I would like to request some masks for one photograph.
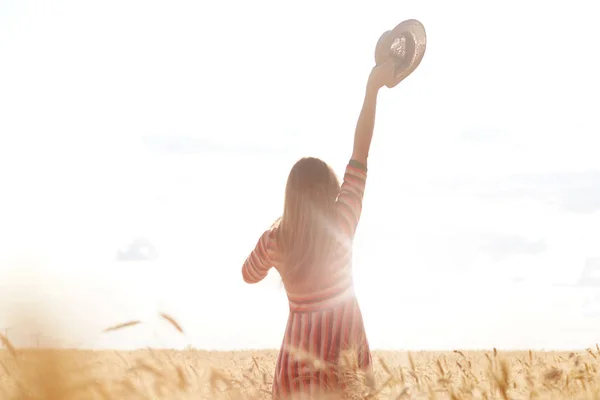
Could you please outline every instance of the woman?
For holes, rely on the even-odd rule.
[[[316,158],[303,158],[294,165],[287,180],[283,215],[271,228],[264,232],[243,265],[242,274],[246,283],[257,283],[265,277],[271,267],[276,268],[282,278],[289,302],[290,311],[285,334],[277,362],[273,385],[273,395],[276,400],[308,395],[321,397],[345,389],[346,383],[340,376],[339,358],[347,349],[355,352],[357,369],[368,374],[371,369],[371,355],[360,308],[353,288],[352,265],[352,251],[354,235],[360,219],[367,172],[367,162],[374,126],[377,96],[380,89],[392,79],[393,67],[389,61],[372,69],[368,79],[364,101],[355,131],[353,153],[347,166],[341,186],[333,170],[324,162]]]

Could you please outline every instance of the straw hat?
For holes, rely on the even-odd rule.
[[[393,30],[387,31],[382,34],[377,43],[375,53],[375,61],[378,66],[391,58],[395,65],[394,70],[394,79],[386,85],[389,88],[394,87],[414,71],[420,63],[424,55],[426,47],[426,35],[424,26],[417,20],[411,19],[402,22],[396,26]]]

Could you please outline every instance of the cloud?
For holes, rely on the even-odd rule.
[[[479,128],[477,129],[467,129],[460,135],[460,139],[464,140],[464,141],[481,143],[494,142],[502,141],[507,139],[506,134],[502,130],[493,128]]]
[[[133,241],[125,251],[118,250],[116,257],[117,261],[145,261],[157,259],[158,255],[153,245],[149,240],[142,238],[138,238]]]
[[[181,154],[224,153],[250,153],[254,154],[259,153],[275,155],[287,152],[274,146],[257,146],[245,143],[235,144],[225,143],[205,138],[182,135],[146,135],[142,137],[142,143],[154,153],[165,154]]]
[[[588,214],[600,210],[600,170],[590,170],[582,172],[558,172],[519,174],[513,174],[507,177],[486,179],[461,177],[453,179],[438,180],[431,183],[456,192],[467,192],[478,197],[493,199],[504,199],[527,198],[547,205],[551,205],[570,212]]]
[[[509,190],[513,190],[522,195],[547,204],[554,204],[559,207],[566,210],[577,213],[592,213],[600,209],[600,171],[587,171],[583,172],[571,172],[536,174],[520,175],[514,176],[508,179],[503,187]]]
[[[513,235],[504,235],[489,238],[487,243],[481,246],[481,249],[492,255],[493,258],[498,261],[514,255],[538,255],[546,251],[546,243],[543,239],[535,240],[530,240],[521,236]]]

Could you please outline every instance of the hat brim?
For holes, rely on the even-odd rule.
[[[375,59],[376,64],[379,65],[387,60],[391,58],[397,64],[394,69],[394,76],[393,80],[385,85],[389,88],[393,88],[412,73],[419,65],[424,55],[426,48],[426,34],[424,26],[417,20],[411,19],[402,22],[396,26],[393,30],[384,32],[380,38],[376,46]]]

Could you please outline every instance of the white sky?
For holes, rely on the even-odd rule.
[[[417,17],[428,32],[427,52],[419,69],[397,88],[381,92],[365,205],[355,249],[356,284],[372,348],[532,347],[537,348],[585,347],[600,341],[600,299],[597,288],[573,288],[588,263],[600,256],[600,166],[597,111],[600,91],[597,12],[592,2],[518,1],[426,1],[300,2],[252,1],[26,1],[0,1],[0,189],[0,324],[16,342],[29,343],[33,327],[14,319],[10,311],[43,308],[66,331],[53,335],[68,345],[116,347],[192,345],[219,349],[279,346],[287,317],[286,298],[275,273],[256,287],[242,283],[240,266],[260,234],[280,214],[286,174],[298,156],[322,156],[341,173],[350,154],[353,132],[378,36],[402,20]],[[114,262],[117,249],[126,247],[136,236],[150,239],[160,254],[154,262]],[[143,319],[146,325],[109,336],[98,334],[104,327],[131,319]],[[188,333],[182,339],[155,317],[158,311],[174,315]]]

